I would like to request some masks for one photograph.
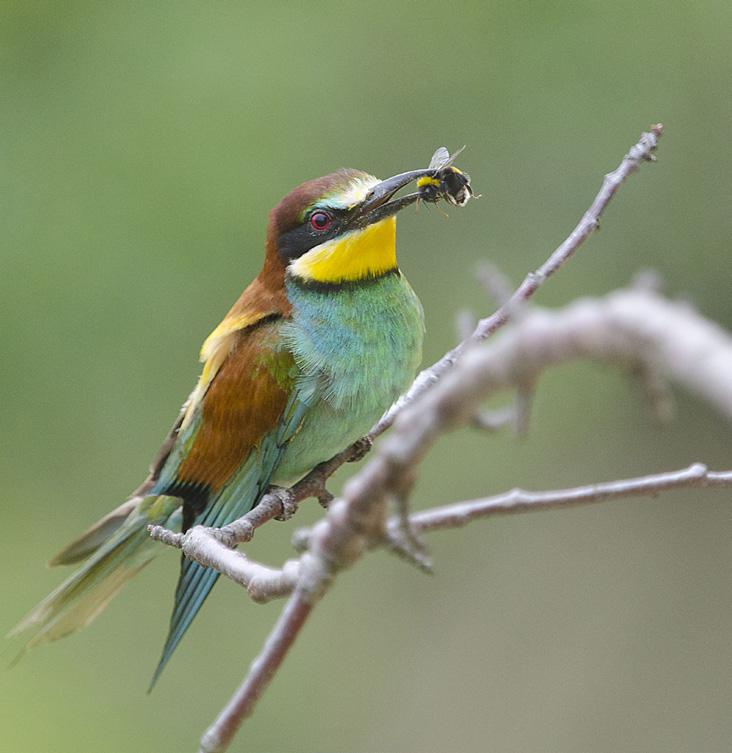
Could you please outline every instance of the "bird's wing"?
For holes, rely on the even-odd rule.
[[[190,442],[196,433],[191,424],[194,418],[200,411],[202,402],[210,385],[236,343],[239,334],[265,320],[289,316],[289,304],[281,286],[271,284],[271,277],[260,275],[248,286],[222,321],[206,339],[201,349],[200,357],[204,365],[197,385],[184,405],[149,469],[149,474],[143,484],[135,490],[127,501],[97,522],[54,556],[49,564],[53,565],[77,563],[87,558],[123,524],[129,514],[145,495],[159,493],[160,489],[170,484]]]
[[[192,420],[203,398],[216,375],[238,341],[239,333],[267,319],[289,316],[290,308],[287,298],[281,286],[271,287],[267,282],[267,278],[259,275],[244,291],[240,297],[221,322],[204,341],[200,353],[200,359],[204,364],[202,372],[196,387],[184,406],[180,427],[184,429]]]
[[[178,479],[178,470],[190,454],[193,453],[185,471],[186,480],[192,483],[205,482],[203,476],[197,478],[200,464],[209,461],[215,462],[217,451],[220,447],[215,440],[227,444],[227,427],[231,429],[237,418],[236,397],[245,400],[258,411],[256,396],[252,398],[244,391],[246,384],[239,388],[241,372],[249,368],[248,359],[256,355],[260,335],[259,326],[290,316],[290,305],[281,285],[273,285],[267,276],[259,275],[245,290],[221,322],[206,339],[201,347],[200,358],[204,365],[196,386],[184,404],[181,412],[151,466],[148,478],[134,494],[160,493]],[[221,382],[211,400],[204,400],[215,381]],[[219,379],[215,379],[225,364],[227,375]],[[218,473],[217,478],[221,481],[226,474]],[[230,446],[229,453],[233,458],[234,447]]]
[[[226,357],[209,384],[197,410],[179,436],[179,445],[171,452],[171,459],[176,465],[175,476],[167,492],[173,494],[175,488],[185,490],[183,529],[195,525],[220,527],[242,516],[255,505],[266,490],[284,447],[299,428],[308,410],[307,402],[300,398],[294,361],[281,336],[282,318],[266,317],[235,334]],[[218,578],[219,573],[183,558],[168,637],[153,682],[156,680]]]

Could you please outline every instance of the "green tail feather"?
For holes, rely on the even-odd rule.
[[[140,502],[140,498],[133,497],[106,515],[76,539],[68,544],[49,561],[49,566],[66,565],[76,564],[88,558],[116,532]]]
[[[55,557],[52,563],[74,562],[88,556],[83,565],[33,609],[9,634],[14,635],[30,630],[35,631],[26,644],[25,650],[37,645],[55,640],[85,627],[97,617],[126,582],[148,563],[162,548],[150,539],[147,530],[147,525],[169,523],[182,502],[174,497],[159,496],[133,499],[106,517]],[[121,513],[122,509],[129,514],[123,519]]]
[[[265,444],[262,454],[252,453],[229,484],[221,490],[205,512],[196,519],[194,524],[210,527],[221,527],[240,517],[250,510],[259,499],[268,484],[272,466],[277,455],[277,447],[270,438]],[[153,675],[148,692],[153,688],[164,668],[219,578],[219,573],[183,557],[168,634],[159,663]],[[262,458],[266,458],[266,468],[262,467]]]
[[[148,692],[151,692],[166,665],[215,584],[220,576],[218,572],[194,562],[184,560],[175,599],[175,606],[171,619],[170,628],[161,657],[149,685]]]

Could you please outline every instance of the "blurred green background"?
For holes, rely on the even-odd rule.
[[[483,198],[445,220],[439,211],[405,212],[400,221],[399,259],[428,312],[426,359],[431,362],[455,341],[454,312],[466,306],[484,314],[491,308],[474,279],[474,264],[487,256],[516,281],[538,265],[575,224],[607,172],[652,121],[667,124],[658,162],[630,180],[606,215],[602,230],[539,296],[546,306],[623,286],[642,266],[658,268],[672,293],[688,296],[709,316],[732,328],[730,93],[732,8],[728,2],[469,2],[465,3],[23,2],[2,3],[2,323],[1,478],[2,572],[1,629],[9,628],[63,576],[42,566],[52,552],[135,488],[198,373],[197,347],[259,267],[267,211],[299,181],[348,165],[384,176],[423,165],[437,145],[468,146],[461,160]],[[438,572],[430,579],[381,552],[367,558],[325,600],[235,746],[236,751],[512,751],[713,753],[730,750],[732,679],[732,521],[728,494],[695,492],[571,511],[501,519],[429,538]],[[244,672],[282,605],[253,606],[229,582],[219,585],[151,697],[144,694],[167,628],[178,557],[168,550],[87,631],[28,656],[15,670],[0,673],[1,749],[20,753],[189,752]],[[702,403],[681,394],[675,423],[655,426],[636,387],[621,375],[584,364],[564,366],[541,381],[528,439],[460,432],[442,441],[425,463],[414,500],[421,507],[513,487],[549,488],[679,467],[695,460],[729,468],[730,427]],[[260,532],[250,551],[272,564],[288,556],[290,531],[320,514],[309,503],[293,524],[272,524]]]

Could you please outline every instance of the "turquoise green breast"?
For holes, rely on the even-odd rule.
[[[301,397],[309,406],[303,425],[287,446],[276,472],[277,482],[293,479],[336,452],[369,430],[379,417],[410,384],[420,363],[424,328],[422,307],[414,292],[400,273],[393,273],[374,280],[326,288],[307,287],[289,278],[286,284],[288,297],[292,305],[292,319],[282,326],[285,344],[293,353],[299,374],[297,387]]]

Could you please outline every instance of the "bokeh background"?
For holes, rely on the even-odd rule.
[[[2,200],[0,474],[2,480],[0,629],[8,629],[63,576],[43,568],[48,555],[134,489],[197,374],[197,347],[259,267],[267,210],[295,184],[341,166],[361,167],[382,176],[424,165],[435,147],[468,145],[461,162],[484,197],[445,220],[440,211],[405,212],[400,221],[400,261],[428,311],[427,362],[455,343],[454,314],[463,306],[485,314],[491,307],[473,277],[476,261],[488,257],[516,281],[537,266],[574,225],[607,172],[652,121],[667,124],[658,163],[630,180],[606,215],[602,230],[539,296],[550,307],[625,285],[639,268],[657,268],[672,294],[690,297],[709,316],[732,328],[731,5],[727,2],[401,2],[337,3],[161,2],[21,2],[1,4]],[[582,753],[728,751],[732,734],[732,517],[729,494],[692,492],[577,510],[501,519],[429,538],[438,572],[430,579],[381,552],[345,575],[318,610],[285,666],[234,746],[236,751],[505,751]],[[228,582],[217,588],[151,697],[144,693],[166,632],[178,557],[166,550],[88,631],[32,654],[0,678],[0,748],[20,753],[189,752],[242,675],[282,605],[253,606]],[[414,500],[421,507],[513,487],[550,488],[680,467],[695,460],[729,468],[731,427],[698,400],[679,393],[677,420],[666,428],[655,426],[635,385],[617,373],[578,363],[558,369],[541,382],[527,439],[460,432],[442,441],[425,463]],[[258,534],[251,552],[274,564],[288,555],[291,529],[319,515],[310,503],[292,524],[272,524]]]

